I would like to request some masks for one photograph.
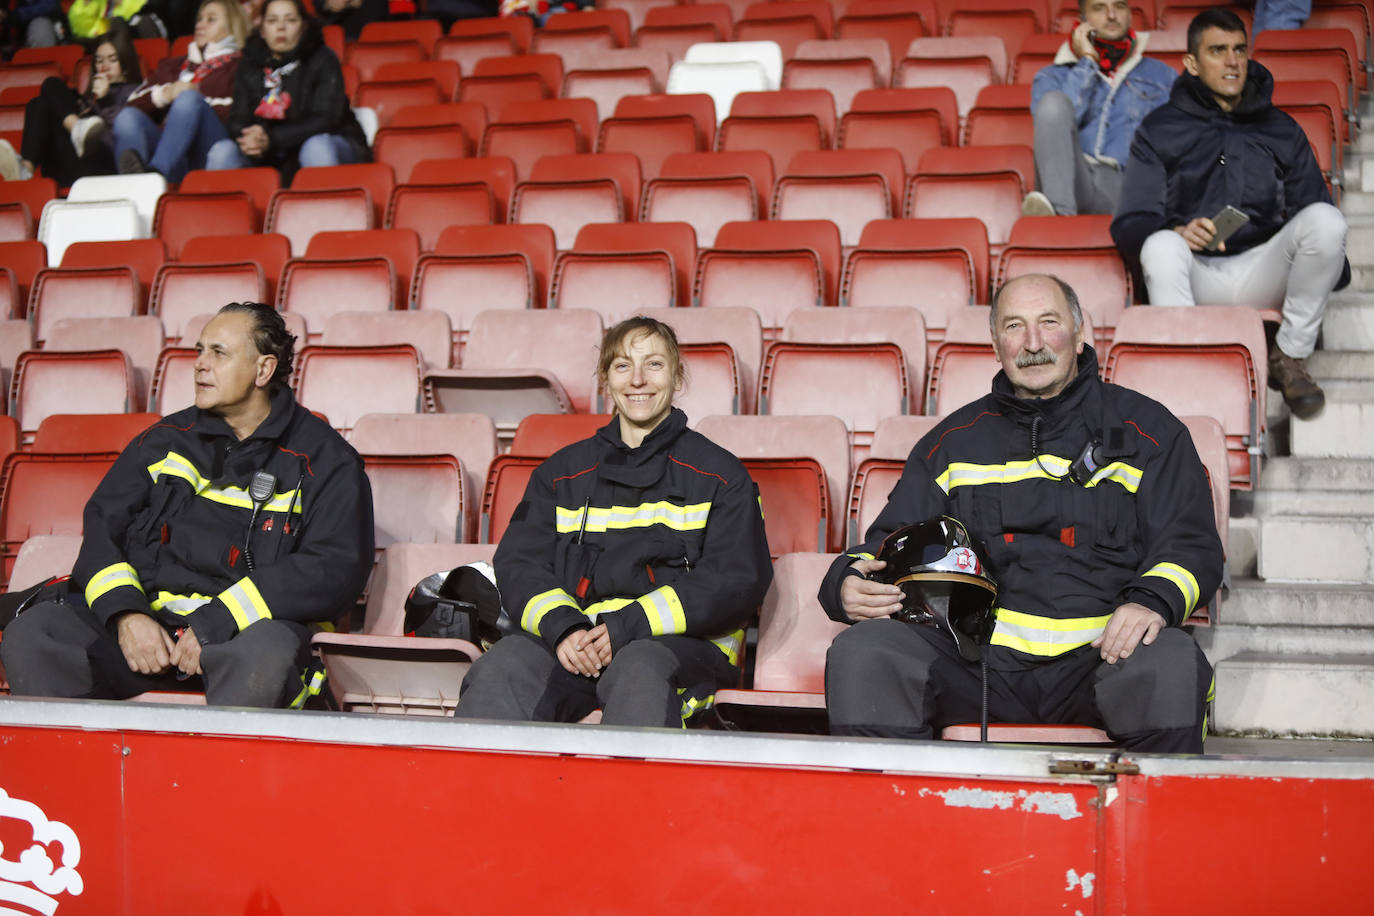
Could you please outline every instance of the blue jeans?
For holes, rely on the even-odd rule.
[[[1300,28],[1311,14],[1312,0],[1257,0],[1251,37],[1251,41],[1263,31],[1270,30]]]
[[[358,161],[352,146],[343,136],[330,134],[317,134],[309,138],[302,144],[298,153],[299,163],[303,167],[328,166],[353,163]],[[206,168],[213,170],[251,167],[259,164],[242,153],[233,138],[218,141],[210,150],[207,159]]]
[[[188,170],[205,168],[207,155],[213,144],[227,137],[227,132],[222,122],[198,91],[189,90],[181,92],[169,107],[161,128],[143,111],[133,107],[125,107],[116,117],[114,127],[116,163],[127,149],[134,149],[150,168],[162,174],[170,183],[179,183]]]

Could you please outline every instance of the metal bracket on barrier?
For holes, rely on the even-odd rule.
[[[1049,766],[1049,774],[1056,775],[1106,776],[1131,775],[1140,775],[1139,765],[1128,761],[1092,759],[1064,758],[1052,760]]]

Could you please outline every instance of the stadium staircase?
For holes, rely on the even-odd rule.
[[[1212,728],[1221,734],[1374,738],[1374,702],[1368,702],[1374,678],[1374,134],[1374,109],[1367,94],[1361,112],[1362,131],[1346,160],[1345,191],[1340,204],[1349,224],[1347,250],[1352,269],[1352,284],[1332,297],[1323,326],[1322,341],[1308,365],[1328,396],[1325,410],[1311,422],[1291,418],[1277,394],[1270,397],[1268,440],[1260,487],[1252,493],[1233,493],[1229,553],[1231,586],[1216,626],[1196,632],[1216,671],[1217,700]]]

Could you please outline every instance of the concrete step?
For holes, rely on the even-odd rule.
[[[1222,604],[1220,625],[1208,628],[1197,628],[1192,632],[1209,659],[1215,665],[1240,653],[1253,652],[1274,655],[1334,656],[1351,653],[1374,657],[1374,626],[1328,626],[1270,625],[1258,626],[1233,623],[1228,620],[1229,604]]]
[[[1257,574],[1259,520],[1252,516],[1234,518],[1229,519],[1229,532],[1226,556],[1229,570],[1233,583],[1255,578]]]
[[[1330,350],[1317,350],[1306,360],[1309,370],[1316,380],[1322,383],[1333,380],[1374,380],[1374,351]]]
[[[1274,486],[1266,475],[1262,475],[1262,488],[1254,493],[1253,511],[1263,519],[1279,516],[1374,517],[1374,491],[1334,489],[1280,489]]]
[[[1374,736],[1374,702],[1370,702],[1368,685],[1374,677],[1374,655],[1352,654],[1325,656],[1279,655],[1255,652],[1233,656],[1216,665],[1216,701],[1212,726],[1219,731],[1260,732],[1289,735]]]
[[[1267,581],[1349,583],[1374,583],[1374,518],[1306,515],[1285,515],[1273,517],[1261,517],[1257,570],[1259,577]]]
[[[1367,458],[1374,457],[1374,383],[1333,381],[1323,385],[1326,396],[1325,408],[1311,420],[1292,418],[1289,432],[1289,454],[1298,457]],[[1281,403],[1281,396],[1271,392],[1270,404]]]
[[[1275,626],[1343,628],[1374,627],[1374,587],[1353,585],[1313,584],[1297,585],[1262,581],[1254,578],[1233,577],[1232,585],[1222,604],[1218,628]]]
[[[1374,462],[1350,458],[1324,458],[1276,457],[1265,460],[1262,473],[1262,490],[1313,490],[1374,491]]]
[[[1352,265],[1374,265],[1374,219],[1360,215],[1352,215],[1347,218],[1348,229],[1346,243],[1346,257]],[[1364,169],[1365,180],[1368,181],[1374,167]]]
[[[1327,348],[1338,348],[1343,351],[1374,351],[1374,308],[1369,301],[1369,293],[1344,291],[1332,295],[1323,319],[1322,338]]]

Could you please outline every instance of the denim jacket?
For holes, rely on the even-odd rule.
[[[1094,59],[1076,57],[1066,41],[1060,48],[1053,63],[1037,72],[1032,85],[1032,111],[1048,91],[1064,92],[1074,104],[1081,147],[1085,156],[1124,168],[1135,131],[1144,117],[1167,100],[1177,73],[1165,63],[1143,56],[1149,33],[1140,33],[1129,57],[1121,62],[1113,79],[1107,80]]]

